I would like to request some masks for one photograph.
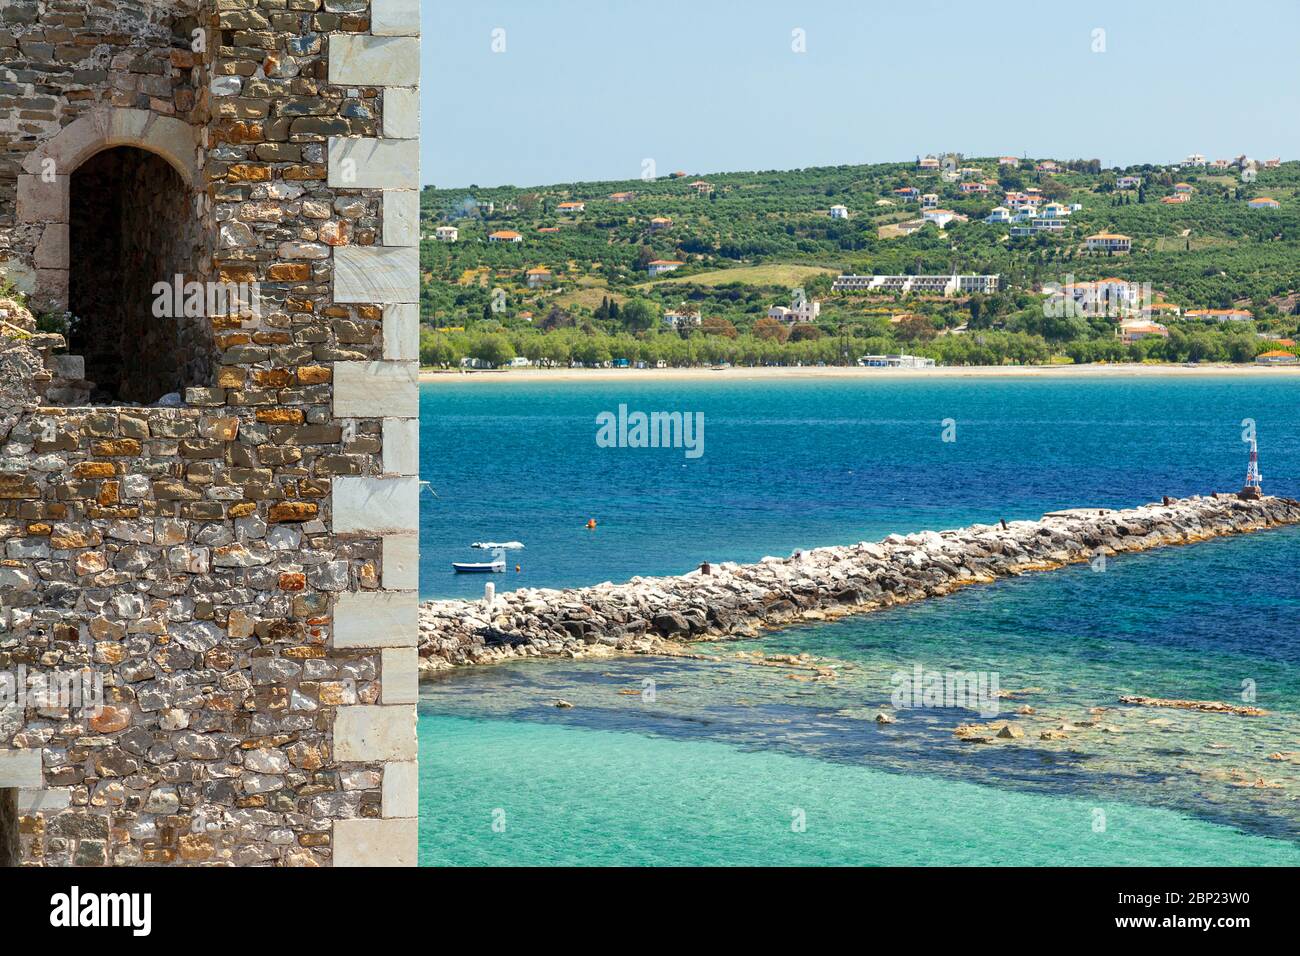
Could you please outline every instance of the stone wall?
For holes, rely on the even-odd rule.
[[[104,678],[106,703],[99,713],[38,706],[0,708],[0,787],[18,787],[22,861],[37,865],[167,864],[326,865],[414,862],[416,837],[417,394],[418,4],[413,0],[223,0],[197,3],[10,2],[0,15],[8,37],[0,44],[0,269],[26,285],[39,308],[66,306],[70,275],[96,247],[72,213],[70,179],[105,150],[125,145],[161,156],[176,171],[191,220],[159,227],[131,257],[142,268],[170,267],[181,244],[194,246],[193,277],[260,284],[261,309],[204,316],[210,356],[177,329],[140,327],[140,335],[181,342],[171,373],[187,386],[182,407],[37,407],[7,419],[0,443],[0,670],[40,676],[82,668]],[[143,400],[166,385],[163,372],[133,393]],[[174,210],[175,194],[150,199]],[[196,52],[192,28],[207,40]]]

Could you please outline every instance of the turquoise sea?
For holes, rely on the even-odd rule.
[[[424,864],[1300,864],[1300,528],[1112,559],[1102,573],[1085,566],[978,587],[919,605],[701,647],[701,658],[534,661],[456,671],[424,687],[421,706],[421,854]],[[450,574],[449,561],[471,558],[470,541],[521,539],[520,572],[496,577],[497,587],[578,585],[686,570],[704,560],[742,560],[924,528],[1037,517],[1045,510],[1078,505],[1131,505],[1169,495],[1236,489],[1244,473],[1243,418],[1255,422],[1268,492],[1300,496],[1300,433],[1294,378],[872,381],[863,380],[537,383],[439,382],[422,387],[422,473],[438,493],[422,503],[423,596],[478,596],[483,579]],[[1000,714],[1032,729],[1024,739],[983,744],[958,741],[952,729],[981,718],[957,707],[890,710],[891,675],[915,667],[996,674],[1008,697]],[[631,410],[704,413],[704,456],[689,460],[682,449],[598,448],[595,416],[623,404]],[[1270,713],[1250,718],[1116,705],[1127,694],[1253,702]],[[760,666],[757,655],[807,654],[836,679],[813,680],[807,667]],[[1038,740],[1037,730],[1069,725],[1065,739]]]

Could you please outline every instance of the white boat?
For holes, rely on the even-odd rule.
[[[507,569],[504,561],[499,560],[490,562],[453,562],[452,567],[456,573],[502,573]]]

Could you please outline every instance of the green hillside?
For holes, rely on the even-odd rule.
[[[551,361],[782,362],[835,362],[871,352],[909,351],[952,363],[1124,360],[1248,360],[1296,332],[1300,273],[1300,162],[1257,169],[1251,182],[1236,168],[1144,166],[1103,170],[1096,161],[1061,162],[1058,173],[1041,172],[1036,159],[1005,167],[995,158],[958,157],[966,182],[986,182],[988,195],[968,195],[954,182],[910,162],[783,171],[708,174],[525,188],[426,189],[422,195],[423,351],[427,363],[452,364],[469,354],[494,364],[515,354]],[[1043,306],[1043,285],[1109,277],[1150,284],[1157,299],[1188,308],[1246,308],[1254,322],[1168,321],[1169,335],[1121,346],[1114,318],[1053,318]],[[1002,278],[998,295],[948,298],[832,293],[831,280],[841,272],[892,274],[998,273]],[[1012,239],[1008,225],[983,221],[1008,192],[1036,190],[1047,200],[1077,206],[1064,231]],[[810,327],[784,327],[764,318],[772,304],[787,305],[796,286],[821,303],[821,315]],[[968,221],[916,227],[921,205],[895,193],[906,186],[938,195],[938,206],[968,217]],[[1089,253],[1084,239],[1101,231],[1132,237],[1129,255]],[[660,321],[664,310],[697,312],[703,325],[680,333]],[[652,279],[646,266],[657,259],[683,263],[676,271]],[[1190,202],[1161,203],[1179,182],[1195,188]],[[520,243],[488,242],[489,234],[508,229],[523,235]],[[542,267],[551,273],[543,285],[529,289],[525,272]],[[1264,195],[1279,201],[1277,209],[1250,209],[1246,200]],[[458,242],[433,241],[440,224],[458,228]],[[1141,176],[1141,189],[1116,189],[1122,175]],[[849,219],[830,218],[832,205],[847,206]]]

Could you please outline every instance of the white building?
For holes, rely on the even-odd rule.
[[[991,223],[1006,223],[1011,221],[1011,214],[1009,209],[1003,206],[998,206],[993,209],[985,221]]]
[[[1131,251],[1131,238],[1125,235],[1105,233],[1100,233],[1087,237],[1086,244],[1088,251],[1125,254]]]
[[[835,219],[845,219],[849,218],[849,213],[846,206],[837,204],[830,207],[829,214],[830,218]]]
[[[665,311],[663,315],[663,323],[674,328],[701,326],[703,317],[697,312],[683,310]]]
[[[933,223],[941,229],[945,229],[946,225],[953,221],[964,221],[966,217],[964,217],[952,210],[937,208],[923,210],[922,217],[925,222]]]
[[[435,229],[434,237],[436,241],[445,242],[458,242],[458,228],[453,226],[440,226]]]
[[[662,274],[674,271],[681,267],[684,263],[680,261],[672,260],[653,260],[648,265],[648,275],[652,278],[656,277]]]
[[[859,366],[868,367],[891,368],[935,368],[935,359],[903,354],[895,354],[893,355],[869,355],[861,357],[858,362]]]
[[[1136,189],[1141,186],[1142,180],[1140,176],[1127,175],[1119,177],[1116,181],[1116,188],[1121,190]]]
[[[922,209],[933,209],[938,207],[939,201],[939,195],[932,193],[921,195],[921,205]]]
[[[1000,275],[934,275],[922,276],[900,275],[846,275],[838,276],[833,285],[833,291],[853,291],[886,292],[906,294],[937,294],[947,296],[977,293],[990,294],[998,292]]]

